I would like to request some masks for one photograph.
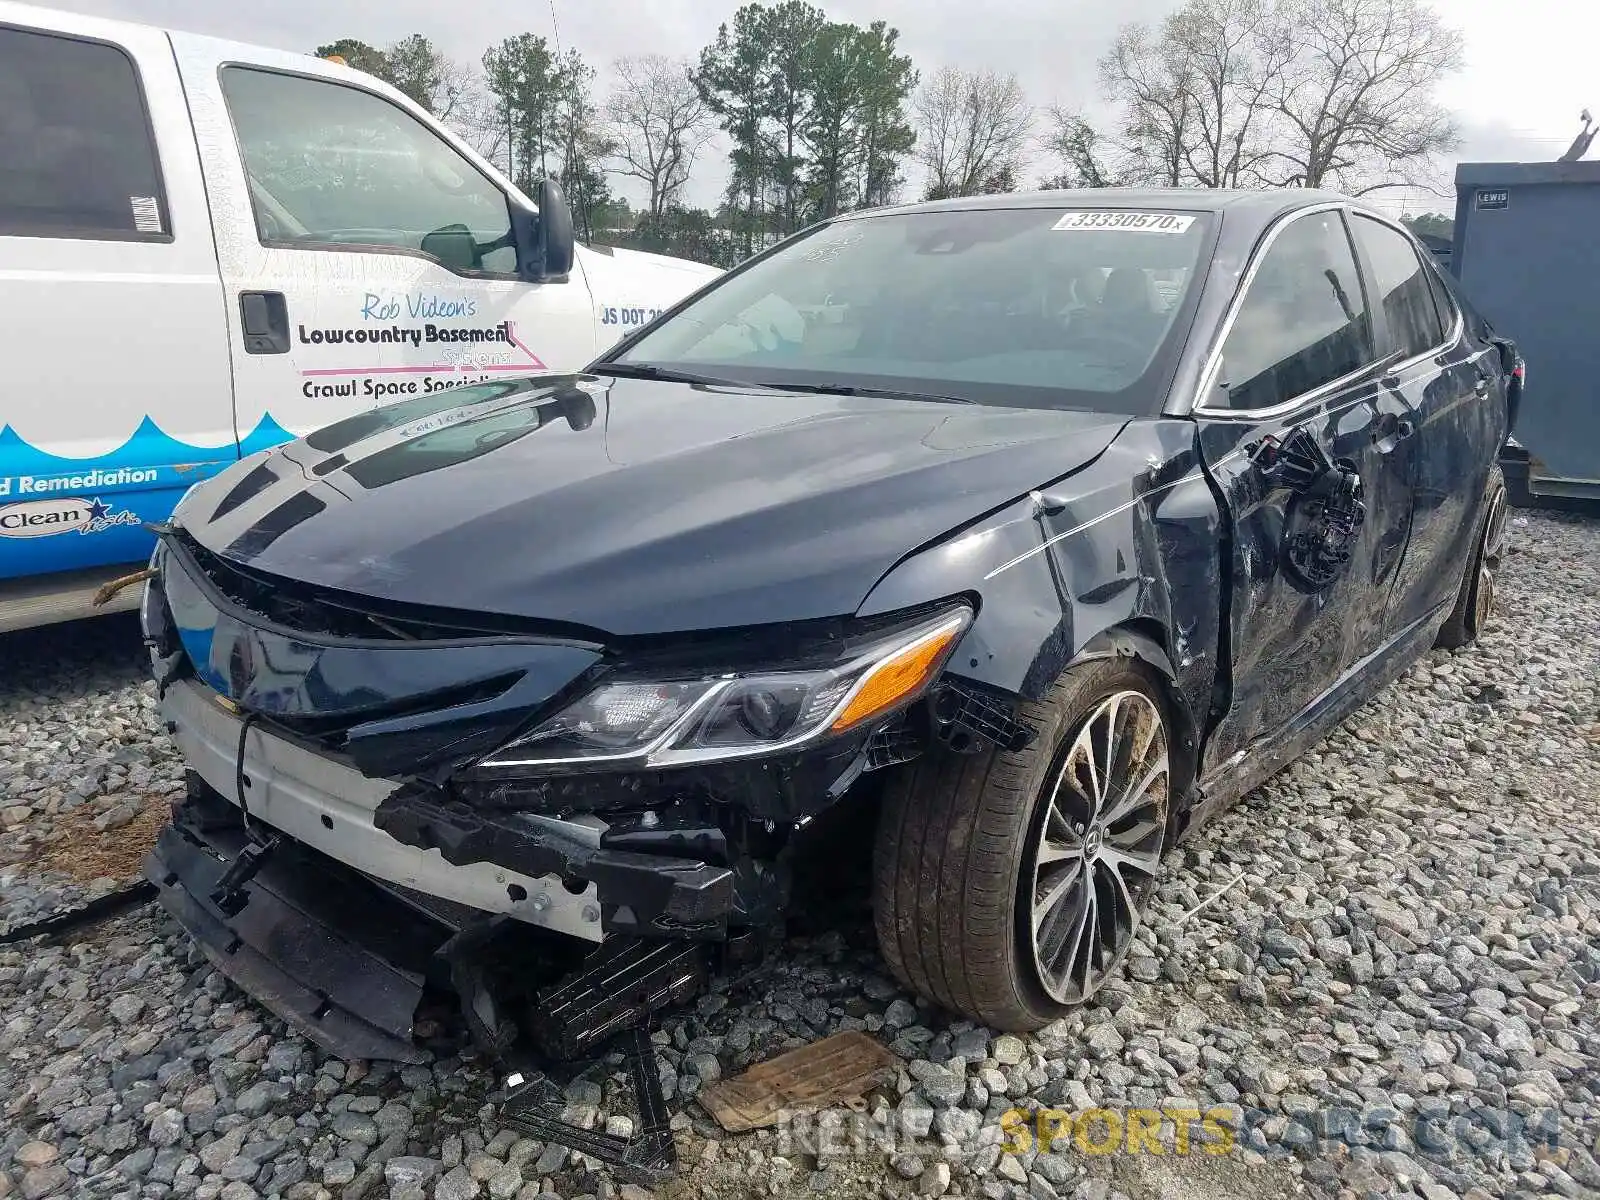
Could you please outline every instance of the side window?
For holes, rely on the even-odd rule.
[[[1281,229],[1262,257],[1223,346],[1217,394],[1206,401],[1210,406],[1237,409],[1263,408],[1290,400],[1358,370],[1373,360],[1371,328],[1352,250],[1339,213],[1330,210],[1297,218]]]
[[[129,240],[167,240],[169,227],[158,162],[140,82],[133,62],[123,50],[105,43],[0,27],[0,235]]]
[[[457,272],[514,273],[517,264],[506,195],[433,131],[396,105],[360,88],[276,72],[230,67],[222,72],[223,88],[241,147],[259,235],[265,244],[410,250],[430,254]]]
[[[1442,336],[1447,336],[1454,329],[1457,316],[1457,308],[1439,269],[1425,271],[1434,298],[1442,329]]]
[[[1376,220],[1357,214],[1353,220],[1355,235],[1371,267],[1372,295],[1385,313],[1391,347],[1407,359],[1424,354],[1438,347],[1444,338],[1444,330],[1429,281],[1429,272],[1419,258],[1413,245],[1403,234]]]

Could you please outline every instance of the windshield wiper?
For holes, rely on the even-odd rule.
[[[973,404],[977,402],[964,397],[876,387],[845,384],[758,382],[751,385],[776,390],[783,390],[816,394],[874,398],[898,399],[961,404]]]
[[[741,386],[735,381],[707,376],[644,363],[603,363],[588,368],[586,374],[607,375],[623,378],[633,378],[667,382],[727,386]]]

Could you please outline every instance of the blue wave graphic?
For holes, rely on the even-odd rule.
[[[240,457],[247,457],[259,451],[293,440],[297,436],[282,428],[269,413],[265,413],[252,432],[240,440]]]
[[[268,413],[237,446],[198,447],[167,435],[147,415],[123,446],[100,456],[74,458],[51,454],[29,444],[9,425],[0,428],[0,507],[40,499],[68,499],[105,504],[109,516],[131,516],[138,522],[164,522],[190,486],[214,475],[246,456],[293,439]],[[86,528],[34,538],[0,537],[0,579],[112,564],[139,564],[148,559],[154,539],[139,523],[118,522],[105,528]]]
[[[30,445],[8,424],[0,428],[0,475],[45,475],[81,472],[88,469],[124,467],[133,469],[228,461],[292,439],[293,435],[281,427],[269,412],[240,443],[238,449],[228,444],[218,447],[201,447],[186,443],[167,434],[147,414],[125,444],[112,451],[86,458],[74,458],[52,454]]]

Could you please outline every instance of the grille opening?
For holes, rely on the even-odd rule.
[[[279,626],[301,633],[372,640],[421,641],[505,637],[529,633],[512,622],[499,622],[491,615],[459,622],[431,614],[411,613],[399,606],[309,585],[254,570],[210,551],[187,535],[179,534],[184,549],[212,585],[232,603]]]

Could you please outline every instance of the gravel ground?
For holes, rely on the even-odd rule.
[[[1537,515],[1518,517],[1501,585],[1501,617],[1476,649],[1432,655],[1308,756],[1176,854],[1125,977],[1093,1004],[1032,1038],[998,1037],[915,1005],[884,977],[858,895],[750,980],[726,982],[656,1035],[685,1169],[669,1194],[1028,1197],[1034,1200],[1404,1195],[1409,1197],[1600,1196],[1600,523]],[[640,1196],[579,1158],[496,1127],[483,1065],[453,1057],[422,1068],[336,1062],[312,1048],[215,975],[159,910],[144,909],[104,923],[72,944],[0,948],[0,1196],[391,1197]],[[181,771],[156,722],[132,625],[109,619],[0,640],[0,926],[29,920],[127,879]],[[876,1032],[906,1059],[906,1071],[845,1128],[722,1136],[691,1099],[703,1082],[844,1027]],[[1051,1153],[1001,1153],[1001,1114],[1035,1105],[1071,1110],[1200,1109],[1227,1106],[1238,1138],[1227,1154],[1198,1122],[1183,1154],[1172,1121],[1137,1153],[1088,1153],[1067,1138]],[[574,1115],[620,1128],[621,1080],[602,1067],[569,1086]],[[1084,1147],[1106,1146],[1114,1127],[1104,1120],[1083,1127]]]

